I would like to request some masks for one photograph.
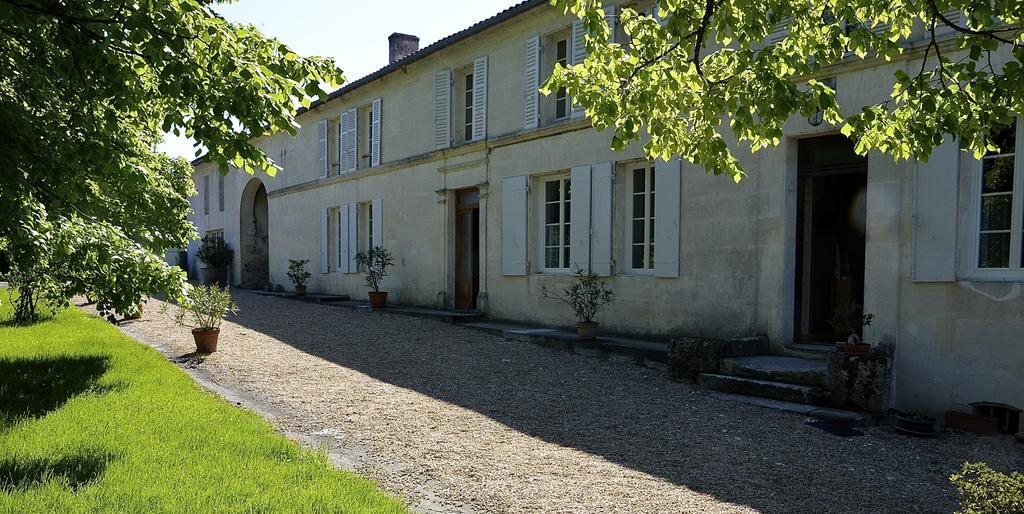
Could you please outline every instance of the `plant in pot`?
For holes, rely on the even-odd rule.
[[[573,281],[563,289],[561,293],[543,288],[544,297],[560,300],[569,305],[578,321],[577,326],[579,340],[592,342],[597,336],[598,323],[594,321],[597,314],[603,306],[614,301],[614,292],[595,274],[578,267]]]
[[[924,437],[933,436],[935,432],[936,419],[930,416],[918,413],[906,412],[898,412],[896,415],[896,431],[905,434]]]
[[[310,259],[294,260],[289,258],[289,268],[287,274],[289,278],[293,283],[296,296],[305,296],[306,292],[306,281],[312,276],[309,272],[305,270],[305,265],[309,263]]]
[[[837,307],[833,312],[833,316],[829,323],[840,337],[846,335],[847,341],[836,343],[836,348],[847,355],[863,357],[871,354],[872,345],[861,340],[863,328],[871,325],[874,315],[870,313],[864,313],[862,306],[854,303]]]
[[[184,297],[179,300],[178,307],[174,319],[179,324],[193,327],[192,332],[198,353],[208,354],[216,351],[217,344],[221,322],[227,313],[238,313],[237,306],[233,301],[227,288],[223,289],[211,284],[189,288]]]
[[[198,259],[208,266],[200,269],[200,278],[204,284],[211,284],[216,283],[223,287],[227,286],[228,274],[228,268],[233,260],[233,251],[228,243],[220,235],[208,234],[202,238],[199,250],[196,255]]]
[[[387,269],[395,264],[393,254],[388,250],[382,247],[378,246],[370,249],[364,252],[358,252],[356,256],[357,264],[364,270],[366,277],[365,284],[372,290],[368,292],[368,297],[372,308],[381,308],[385,306],[387,296],[387,292],[380,291],[380,287],[383,280],[387,275]]]

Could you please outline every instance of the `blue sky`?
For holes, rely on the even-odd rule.
[[[387,37],[395,31],[419,36],[422,47],[489,17],[518,2],[518,0],[392,0],[371,2],[351,0],[242,0],[235,3],[220,5],[215,9],[229,21],[256,25],[264,34],[279,38],[300,54],[332,57],[344,71],[348,80],[353,81],[387,64]],[[194,150],[188,139],[172,137],[160,148],[173,155],[194,158]]]

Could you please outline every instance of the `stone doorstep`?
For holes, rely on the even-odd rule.
[[[824,403],[827,399],[827,394],[823,389],[805,385],[793,384],[726,375],[707,373],[703,373],[698,376],[698,384],[702,387],[715,391],[761,397],[786,402],[816,405]]]
[[[827,366],[824,361],[783,356],[767,356],[725,358],[720,360],[719,374],[750,378],[769,381],[818,387],[825,387]]]
[[[753,396],[719,392],[712,392],[712,396],[720,399],[788,412],[800,414],[814,418],[848,426],[861,426],[869,424],[869,416],[861,413],[837,409],[820,407],[812,405],[788,402]]]
[[[602,336],[593,342],[579,342],[577,333],[572,331],[498,322],[482,321],[461,324],[462,326],[498,335],[509,339],[520,340],[552,348],[583,354],[600,356],[617,355],[628,357],[638,364],[663,370],[667,361],[667,344],[663,343],[617,337]]]

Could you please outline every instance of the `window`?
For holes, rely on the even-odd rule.
[[[204,215],[210,215],[210,203],[209,198],[210,182],[210,178],[209,174],[203,176],[202,194],[203,198],[203,211]]]
[[[555,96],[555,119],[562,119],[567,117],[569,113],[569,102],[567,92],[565,88],[559,88]],[[568,62],[568,39],[562,39],[556,42],[556,63],[566,67]]]
[[[465,77],[465,85],[464,102],[465,108],[464,131],[464,141],[471,141],[473,137],[473,99],[474,91],[473,87],[474,83],[474,78],[473,73],[467,73]]]
[[[1021,124],[1017,123],[994,133],[991,143],[999,148],[999,152],[991,152],[981,159],[977,182],[979,194],[976,208],[978,233],[975,264],[978,270],[997,270],[1024,271],[1024,173],[1022,169],[1022,160],[1016,158],[1016,147],[1021,144]]]
[[[635,168],[632,172],[630,239],[630,268],[634,270],[654,270],[654,235],[655,185],[655,171],[653,166]]]
[[[544,181],[544,204],[543,208],[544,224],[544,269],[568,269],[570,261],[570,212],[571,201],[570,180],[568,176]]]
[[[225,175],[218,173],[218,206],[219,212],[223,212],[225,207]]]

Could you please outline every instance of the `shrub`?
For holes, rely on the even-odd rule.
[[[233,260],[233,251],[228,243],[219,235],[207,235],[202,238],[200,247],[196,254],[198,259],[205,263],[212,268],[220,268],[229,266]]]
[[[380,246],[369,249],[365,252],[361,252],[357,253],[356,258],[357,264],[364,269],[366,276],[366,285],[374,291],[378,291],[383,280],[387,275],[387,268],[395,264],[393,254],[388,250]]]
[[[306,282],[311,276],[309,272],[305,270],[305,265],[309,263],[310,259],[297,260],[289,259],[289,267],[287,275],[296,287],[304,286]]]
[[[192,286],[187,292],[184,298],[180,299],[178,309],[175,314],[175,321],[179,324],[199,329],[208,330],[218,329],[224,316],[228,313],[237,313],[237,306],[233,301],[227,288],[222,290],[215,285]]]
[[[545,286],[543,290],[543,297],[557,299],[569,305],[573,311],[576,318],[581,322],[592,323],[600,309],[605,305],[612,302],[614,298],[613,292],[596,274],[583,270],[582,267],[578,267],[573,281],[560,293],[548,290]]]
[[[966,514],[983,514],[1018,513],[1024,512],[1024,473],[1016,471],[1008,475],[993,470],[985,463],[965,463],[959,472],[951,476],[951,480],[958,488],[961,499],[960,512]]]

